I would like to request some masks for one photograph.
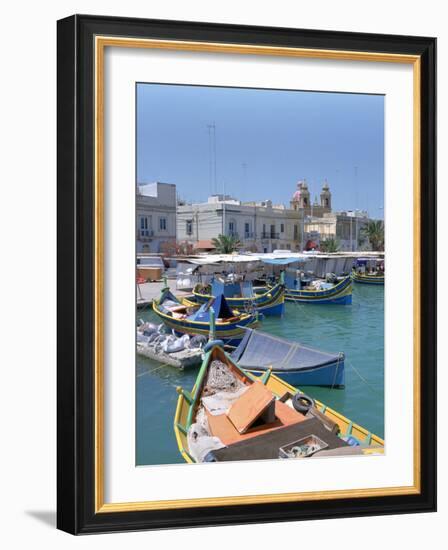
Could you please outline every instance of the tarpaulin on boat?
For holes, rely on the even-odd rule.
[[[173,294],[169,288],[165,288],[162,292],[159,302],[160,305],[170,303],[179,303],[179,301],[177,297]]]
[[[247,329],[244,337],[240,344],[231,354],[232,359],[237,363],[239,367],[246,369],[260,369],[271,367],[276,371],[283,371],[305,369],[324,365],[344,360],[344,354],[333,353],[329,353],[318,350],[266,333],[251,329]]]
[[[253,289],[251,281],[235,282],[224,282],[218,279],[214,279],[212,282],[212,296],[217,296],[223,294],[227,298],[249,297],[253,297]]]
[[[210,300],[206,303],[201,306],[189,319],[194,321],[207,322],[210,320],[210,308],[213,307],[215,314],[216,319],[220,318],[223,319],[229,318],[234,316],[233,312],[228,305],[226,300],[223,294],[219,294],[216,298]]]
[[[217,279],[214,279],[212,283],[212,296],[218,296],[221,294],[228,298],[239,297],[241,296],[240,282],[224,282]]]

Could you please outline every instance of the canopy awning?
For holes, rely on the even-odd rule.
[[[268,259],[262,259],[261,261],[266,264],[275,265],[287,265],[292,263],[301,262],[305,262],[309,260],[306,258],[270,258]]]

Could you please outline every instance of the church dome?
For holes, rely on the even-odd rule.
[[[307,184],[305,180],[299,180],[297,183],[297,189],[294,193],[292,199],[293,197],[293,201],[299,201],[302,195],[302,192],[307,192],[308,188]]]

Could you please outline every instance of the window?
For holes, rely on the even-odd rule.
[[[251,232],[251,227],[250,222],[245,222],[244,226],[244,230],[245,238],[250,238],[253,236]]]
[[[280,232],[283,233],[284,233],[284,225],[282,222],[280,225]]]
[[[148,237],[149,235],[149,228],[148,217],[144,216],[140,217],[140,237]]]
[[[188,235],[192,235],[193,231],[193,221],[191,220],[186,220],[186,234]]]
[[[159,217],[159,230],[164,231],[168,230],[167,229],[167,220],[165,217],[161,217],[160,219]]]

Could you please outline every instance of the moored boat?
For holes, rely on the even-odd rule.
[[[291,282],[292,284],[288,285],[288,279],[286,283],[287,285],[285,292],[285,300],[292,302],[314,304],[331,304],[348,305],[352,303],[352,280],[350,276],[346,276],[341,278],[336,278],[332,281],[320,279],[301,280],[297,279]]]
[[[245,313],[233,310],[229,307],[223,295],[218,296],[199,306],[199,305],[184,298],[179,299],[173,295],[169,289],[165,287],[159,299],[153,301],[153,310],[166,326],[178,333],[203,335],[209,337],[213,331],[213,336],[229,345],[237,345],[244,336],[244,327],[255,327],[258,323],[258,313]]]
[[[356,263],[352,270],[352,278],[354,282],[363,284],[378,285],[384,285],[385,274],[384,269],[384,258],[376,258],[362,257],[356,259]]]
[[[383,272],[364,273],[353,271],[352,276],[353,281],[356,283],[375,285],[384,285],[385,276]]]
[[[246,333],[240,344],[231,354],[231,358],[243,369],[257,375],[263,374],[269,367],[275,375],[294,386],[326,386],[334,388],[343,388],[345,384],[345,353],[329,353],[257,330],[251,329],[246,329]]]
[[[256,310],[264,315],[282,315],[284,312],[284,298],[285,290],[284,286],[281,282],[269,288],[265,288],[258,292],[254,289],[251,281],[231,282],[221,281],[215,278],[209,285],[204,285],[198,284],[193,291],[194,300],[199,303],[206,303],[212,298],[222,294],[224,295],[229,306],[233,309],[241,311],[252,311]]]
[[[301,458],[351,455],[382,454],[384,450],[384,441],[364,428],[353,423],[342,415],[305,395],[267,370],[261,377],[256,377],[240,368],[219,346],[214,346],[205,356],[192,391],[177,388],[179,395],[174,420],[174,430],[179,451],[187,463],[284,458]]]

